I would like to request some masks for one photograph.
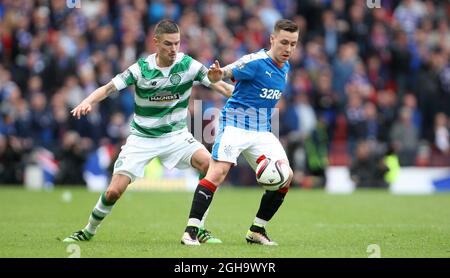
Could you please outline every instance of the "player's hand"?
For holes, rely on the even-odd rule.
[[[216,60],[210,67],[207,75],[209,80],[214,83],[219,81],[222,80],[224,71],[220,67],[220,65],[218,61]]]
[[[88,114],[92,109],[92,105],[88,103],[83,102],[81,103],[71,111],[71,114],[78,119],[80,119],[80,117]]]

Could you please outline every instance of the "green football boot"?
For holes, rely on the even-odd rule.
[[[64,239],[63,242],[68,243],[70,243],[82,241],[88,241],[92,239],[94,235],[90,233],[83,229],[73,233],[72,235]]]
[[[203,228],[199,228],[199,230],[197,236],[198,239],[200,243],[217,244],[223,243],[222,242],[222,241],[211,234],[211,232]]]

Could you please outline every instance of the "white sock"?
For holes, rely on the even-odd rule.
[[[194,218],[189,218],[187,226],[191,226],[200,227],[201,220]]]
[[[261,219],[257,217],[256,216],[253,223],[258,226],[265,227],[267,225],[268,221]]]
[[[110,214],[112,209],[114,205],[114,203],[107,202],[105,197],[105,193],[103,193],[100,197],[89,218],[89,219],[88,223],[84,229],[86,230],[91,234],[96,234],[96,231],[98,227],[106,216]]]
[[[205,224],[205,221],[209,211],[209,207],[206,212],[205,212],[199,225],[199,228],[204,228]]]

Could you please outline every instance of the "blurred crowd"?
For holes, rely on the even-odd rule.
[[[135,0],[99,1],[79,0],[80,8],[68,8],[66,0],[2,0],[0,4],[0,183],[23,183],[23,168],[36,157],[31,154],[37,149],[49,150],[58,166],[55,182],[59,184],[83,183],[82,171],[89,154],[102,146],[113,146],[116,154],[128,132],[128,123],[133,113],[133,87],[105,99],[89,116],[76,121],[69,111],[97,87],[106,83],[141,57],[153,53],[152,33],[155,23],[164,18],[174,19],[180,25],[182,39],[180,51],[187,53],[208,67],[216,58],[225,66],[245,54],[269,47],[269,37],[275,21],[281,18],[290,18],[300,26],[300,43],[291,60],[289,83],[280,103],[280,138],[287,150],[296,172],[296,183],[308,186],[307,176],[319,176],[324,181],[326,167],[331,164],[352,165],[362,154],[371,159],[388,152],[397,154],[401,166],[450,166],[449,122],[450,110],[450,5],[448,1],[380,0],[381,8],[368,8],[366,0],[204,0],[155,1]],[[204,87],[198,86],[193,89],[193,98],[203,100],[203,109],[223,106],[225,99]],[[229,177],[229,181],[238,184],[254,184],[253,174],[240,174],[250,169],[242,162]]]

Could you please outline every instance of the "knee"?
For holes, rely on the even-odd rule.
[[[211,155],[205,150],[201,149],[201,150],[196,151],[191,158],[191,164],[197,171],[203,175],[206,175],[207,172],[210,164]]]

